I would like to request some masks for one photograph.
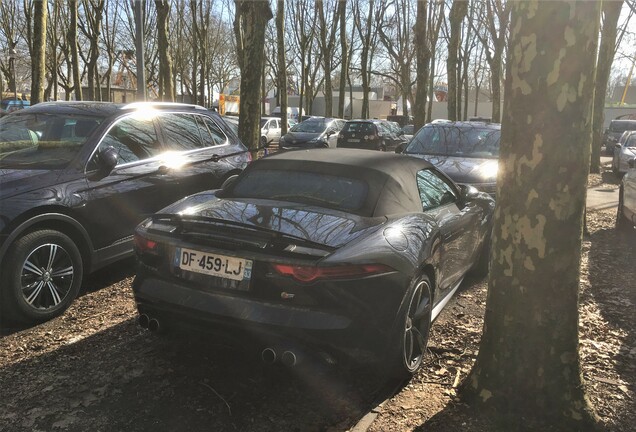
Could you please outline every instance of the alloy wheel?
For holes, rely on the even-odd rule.
[[[419,368],[426,348],[430,323],[431,306],[430,305],[430,289],[426,281],[420,281],[414,291],[409,304],[405,321],[403,337],[402,351],[403,363],[408,371],[413,372]]]
[[[62,246],[54,243],[48,243],[39,246],[32,251],[23,262],[21,270],[21,290],[24,301],[35,309],[46,310],[58,306],[66,297],[72,288],[75,270],[71,256]]]

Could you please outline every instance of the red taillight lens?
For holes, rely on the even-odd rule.
[[[143,237],[139,234],[135,232],[134,239],[134,247],[138,253],[156,253],[157,249],[158,243]]]
[[[272,264],[272,269],[280,275],[291,277],[297,281],[306,283],[316,281],[322,279],[342,279],[367,276],[388,273],[395,270],[386,265],[378,264],[348,265],[328,267],[304,266],[297,266],[282,264]]]
[[[248,151],[247,154],[248,163],[252,162],[253,158],[252,159],[252,155],[250,151]]]

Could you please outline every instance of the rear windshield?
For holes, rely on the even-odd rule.
[[[16,115],[6,116],[0,119],[0,167],[9,168],[53,169],[65,167],[78,153],[87,140],[88,136],[95,130],[101,121],[101,118],[71,116],[52,114],[29,114],[25,112]]]
[[[357,211],[364,205],[368,192],[368,184],[363,180],[319,173],[282,170],[252,170],[237,181],[228,196],[235,198],[249,198],[279,200],[308,205],[312,205],[346,211]]]
[[[403,153],[410,154],[419,154],[476,158],[498,158],[500,142],[500,129],[473,127],[441,126],[431,125],[421,128],[410,142]]]
[[[613,120],[610,124],[610,131],[613,132],[623,132],[627,130],[636,130],[636,121],[624,121],[618,122]]]
[[[375,133],[376,129],[374,123],[364,122],[347,122],[342,130],[343,132],[358,133]]]

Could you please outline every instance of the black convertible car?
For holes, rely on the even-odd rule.
[[[365,363],[381,361],[394,375],[411,375],[420,366],[431,324],[471,269],[487,271],[489,237],[494,200],[470,186],[459,186],[426,161],[408,156],[346,149],[329,149],[288,152],[255,161],[232,183],[222,189],[200,193],[181,200],[143,222],[136,230],[135,246],[140,268],[132,286],[140,315],[140,324],[153,330],[186,324],[236,337],[246,335],[267,363],[280,360],[287,365],[295,365],[301,353],[336,360],[343,355]]]

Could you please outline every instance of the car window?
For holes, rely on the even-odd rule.
[[[157,134],[152,119],[146,119],[127,117],[114,124],[102,140],[99,146],[100,150],[111,146],[118,152],[118,165],[139,161],[150,158],[158,155],[162,152],[159,146]],[[95,156],[87,168],[90,170],[96,168],[95,161]]]
[[[636,133],[631,133],[633,134],[630,134],[624,146],[625,147],[631,148],[636,147]]]
[[[371,134],[375,133],[375,127],[373,123],[367,122],[347,122],[342,130],[343,132],[356,133],[364,133]]]
[[[228,138],[222,130],[214,120],[207,116],[196,116],[198,120],[201,133],[203,140],[205,146],[210,146],[223,145],[227,143]],[[238,128],[237,131],[238,134]]]
[[[165,144],[170,150],[181,151],[199,149],[205,147],[195,115],[179,113],[163,113],[158,118],[166,140]]]
[[[231,197],[242,198],[252,198],[278,200],[310,205],[314,205],[346,211],[352,211],[359,210],[363,205],[367,197],[368,186],[364,180],[320,173],[294,171],[290,170],[275,170],[261,169],[254,170],[239,178],[230,193]]]
[[[446,156],[488,158],[497,158],[499,154],[500,134],[500,130],[489,128],[469,126],[437,126],[434,125],[421,128],[409,143],[404,153],[409,154],[422,154]]]
[[[417,184],[424,211],[430,210],[445,204],[456,202],[457,198],[453,189],[445,180],[440,177],[434,171],[426,169],[428,170],[422,170],[417,173]]]
[[[319,133],[322,133],[326,128],[326,123],[324,119],[309,119],[295,125],[291,130],[293,132]]]
[[[24,167],[39,169],[49,169],[62,168],[74,159],[87,141],[87,137],[96,129],[102,119],[97,117],[79,116],[72,116],[60,114],[32,114],[24,112],[14,116],[7,116],[0,119],[0,166],[17,168]]]

